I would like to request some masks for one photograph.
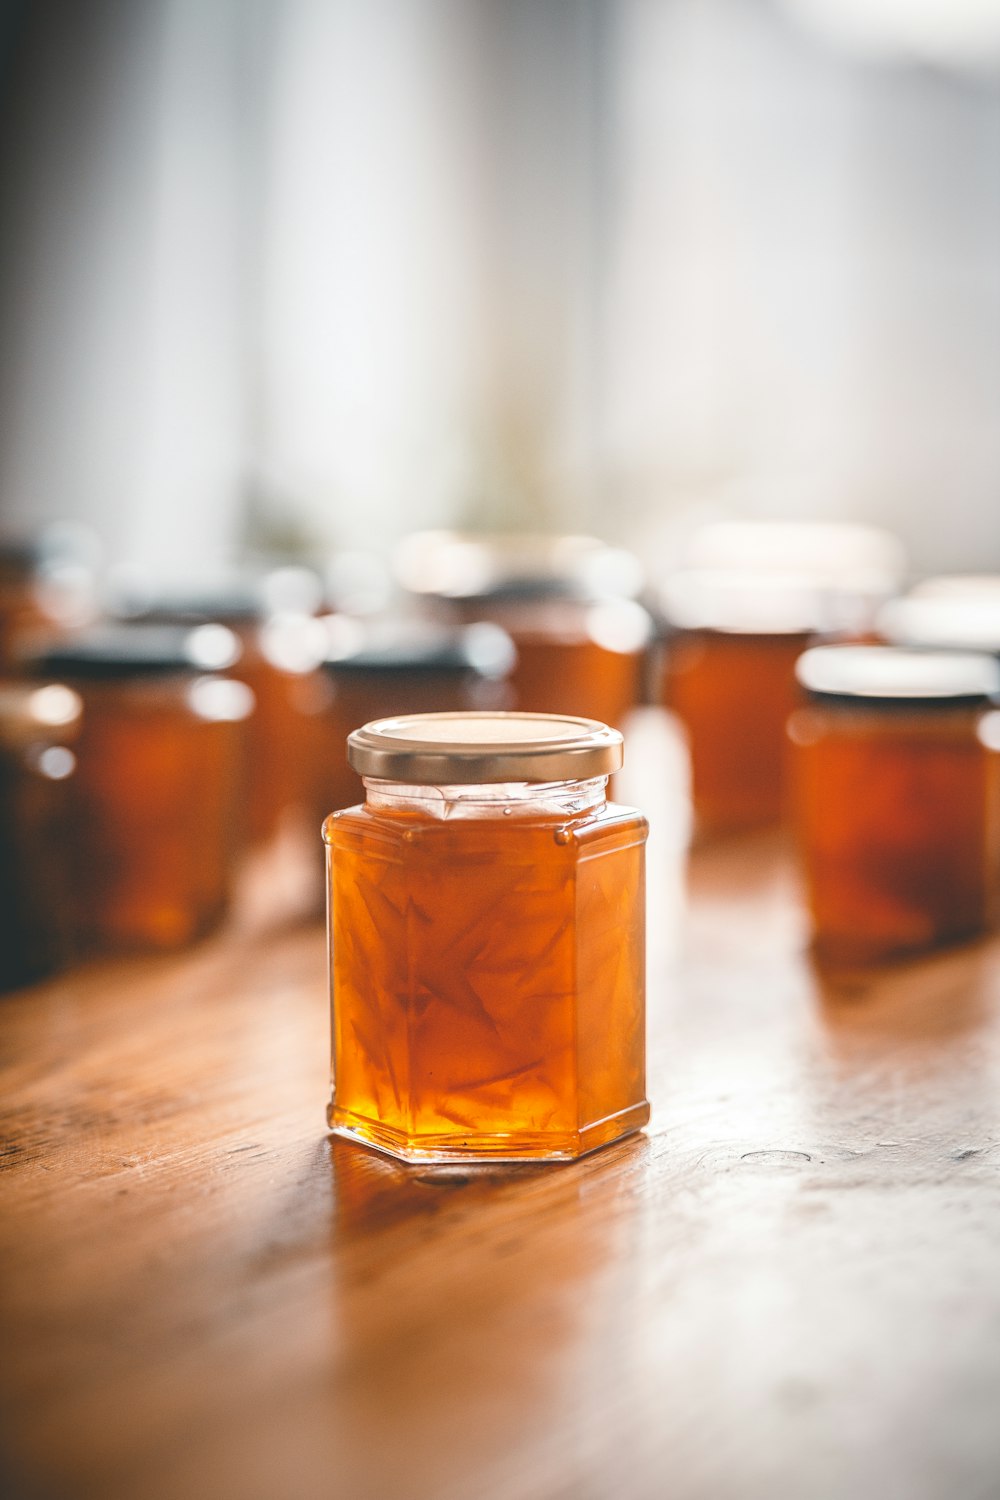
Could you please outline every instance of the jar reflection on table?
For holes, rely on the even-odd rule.
[[[403,584],[466,622],[485,620],[503,627],[517,646],[517,662],[512,677],[514,704],[521,711],[584,715],[620,728],[630,710],[642,700],[645,658],[653,634],[651,617],[632,597],[641,586],[641,567],[631,554],[586,536],[503,535],[481,536],[439,532],[415,534],[401,547],[396,569]]]
[[[1000,668],[990,657],[859,646],[817,648],[802,656],[797,676],[809,700],[788,723],[795,761],[797,831],[803,856],[817,952],[837,962],[864,962],[894,957],[978,934],[994,921],[1000,866],[1000,719],[991,706],[1000,690]]]
[[[0,990],[7,990],[38,979],[60,968],[72,951],[72,890],[64,833],[71,815],[70,784],[77,765],[73,747],[79,732],[82,706],[79,694],[59,683],[28,684],[12,681],[0,683]]]
[[[365,778],[365,804],[332,814],[323,829],[329,856],[334,1091],[328,1118],[332,1128],[408,1161],[569,1159],[638,1129],[646,1122],[644,975],[644,818],[605,801],[606,776],[621,763],[621,736],[591,721],[504,714],[430,715],[386,719],[351,735],[351,763]]]
[[[35,671],[57,672],[79,692],[85,706],[73,790],[73,813],[66,826],[78,923],[83,944],[111,948],[173,948],[189,943],[217,926],[229,904],[242,798],[246,722],[254,701],[246,685],[217,674],[238,659],[239,642],[227,628],[215,625],[193,629],[135,625],[110,628],[52,650],[35,663]]]
[[[493,625],[447,626],[420,620],[359,621],[337,616],[327,619],[328,645],[322,668],[324,692],[314,717],[311,803],[317,828],[330,811],[364,801],[362,781],[346,760],[348,734],[368,721],[405,713],[503,709],[510,706],[509,678],[517,655],[507,634]]]

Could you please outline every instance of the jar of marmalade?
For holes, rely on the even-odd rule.
[[[191,629],[199,625],[224,624],[240,642],[240,657],[233,667],[233,676],[250,686],[256,704],[246,730],[249,747],[245,776],[246,805],[243,826],[250,845],[265,844],[275,837],[288,810],[308,803],[308,765],[311,731],[310,716],[317,687],[315,675],[322,652],[323,630],[314,614],[322,599],[321,581],[308,568],[278,568],[256,579],[236,578],[199,591],[128,595],[120,601],[120,612],[132,620]]]
[[[328,858],[333,1057],[332,1129],[408,1161],[571,1159],[638,1129],[646,1122],[644,1012],[644,817],[605,800],[606,778],[622,764],[621,734],[593,721],[559,716],[479,713],[413,715],[369,724],[349,736],[349,759],[366,784],[365,805],[332,814],[323,826]]]
[[[69,919],[71,885],[65,855],[65,831],[72,811],[68,791],[77,761],[72,747],[80,728],[81,700],[74,691],[58,683],[33,685],[9,682],[0,684],[0,991],[26,984],[56,970],[69,955],[73,936]]]
[[[76,746],[77,767],[72,790],[74,811],[67,833],[81,941],[95,946],[125,948],[173,948],[198,938],[217,924],[228,906],[242,786],[245,724],[254,702],[246,685],[215,674],[238,658],[239,643],[226,627],[215,625],[193,629],[134,625],[106,629],[50,649],[34,666],[70,682],[84,701],[83,725]]]
[[[689,753],[692,805],[699,830],[719,834],[777,821],[783,814],[786,797],[786,723],[797,700],[795,663],[828,622],[822,599],[811,586],[771,577],[691,573],[672,579],[661,595],[665,623],[660,647],[659,698],[680,720]]]
[[[585,536],[509,535],[475,536],[438,532],[416,534],[403,545],[398,564],[401,581],[412,590],[434,599],[463,621],[489,621],[505,629],[516,645],[517,659],[511,678],[515,707],[521,711],[583,715],[621,728],[627,713],[641,701],[646,653],[654,632],[651,616],[631,596],[641,584],[641,567],[630,553]]]
[[[862,962],[887,958],[976,935],[992,921],[1000,863],[1000,741],[992,703],[1000,690],[1000,668],[989,657],[969,654],[909,651],[875,645],[812,648],[798,662],[798,679],[810,703],[793,714],[788,727],[794,750],[797,819],[817,951],[835,961]]]

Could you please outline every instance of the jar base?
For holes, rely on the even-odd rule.
[[[506,1134],[433,1135],[412,1136],[331,1105],[328,1111],[328,1122],[334,1134],[357,1142],[407,1164],[554,1162],[573,1161],[639,1130],[648,1122],[651,1113],[648,1101],[644,1101],[574,1132],[559,1135],[539,1132],[521,1132]]]
[[[895,938],[864,938],[855,934],[824,933],[813,936],[810,947],[813,959],[820,968],[843,969],[885,966],[915,960],[934,953],[974,942],[984,934],[984,924],[979,923],[950,931],[935,933],[921,939],[901,937]]]

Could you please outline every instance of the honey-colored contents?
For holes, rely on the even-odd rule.
[[[815,707],[798,711],[790,725],[795,751],[796,805],[817,949],[834,960],[865,961],[918,950],[976,934],[989,922],[997,883],[1000,834],[997,823],[998,756],[978,742],[976,713],[951,710],[874,712]]]
[[[639,651],[627,653],[611,651],[591,640],[562,641],[527,631],[512,631],[519,657],[511,678],[519,711],[581,715],[621,728],[627,714],[640,700],[642,655]]]
[[[760,635],[695,630],[672,638],[666,648],[662,681],[663,702],[682,720],[689,748],[693,805],[698,825],[708,832],[720,832],[778,821],[785,808],[787,777],[786,722],[797,700],[795,662],[811,639],[807,633]]]
[[[644,1071],[644,818],[612,805],[595,814],[572,817],[493,814],[437,820],[419,812],[387,812],[365,806],[334,814],[326,824],[331,880],[334,1090],[330,1126],[406,1157],[573,1157],[638,1128],[648,1119]]]
[[[246,727],[248,750],[246,761],[246,834],[253,845],[273,839],[287,809],[308,802],[308,764],[314,727],[310,717],[310,691],[316,692],[316,673],[298,674],[283,670],[266,659],[256,640],[257,627],[239,632],[245,649],[240,660],[231,670],[231,675],[247,684],[254,693],[255,707]]]
[[[514,707],[521,712],[554,713],[587,717],[621,729],[628,712],[641,702],[646,645],[642,644],[614,651],[593,638],[588,628],[588,618],[594,607],[571,599],[521,604],[463,603],[461,612],[466,621],[486,620],[499,625],[512,637],[518,654],[510,678]]]
[[[76,812],[70,830],[82,940],[99,946],[169,948],[183,945],[209,931],[225,913],[229,895],[244,724],[198,718],[187,703],[188,682],[156,680],[83,686],[85,706],[83,729],[77,745]]]

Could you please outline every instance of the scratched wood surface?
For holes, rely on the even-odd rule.
[[[624,1495],[682,1500],[931,1500],[1000,1494],[1000,945],[993,940],[878,973],[823,977],[808,962],[794,865],[780,837],[762,836],[696,849],[685,873],[671,747],[650,715],[637,727],[629,792],[654,814],[650,869],[650,1129],[573,1167],[409,1170],[325,1135],[327,1029],[322,930],[294,920],[281,875],[263,873],[232,930],[185,956],[92,966],[1,1002],[0,1491],[5,1497],[98,1497],[102,1500],[308,1500],[349,1495],[357,1500],[603,1500]]]

